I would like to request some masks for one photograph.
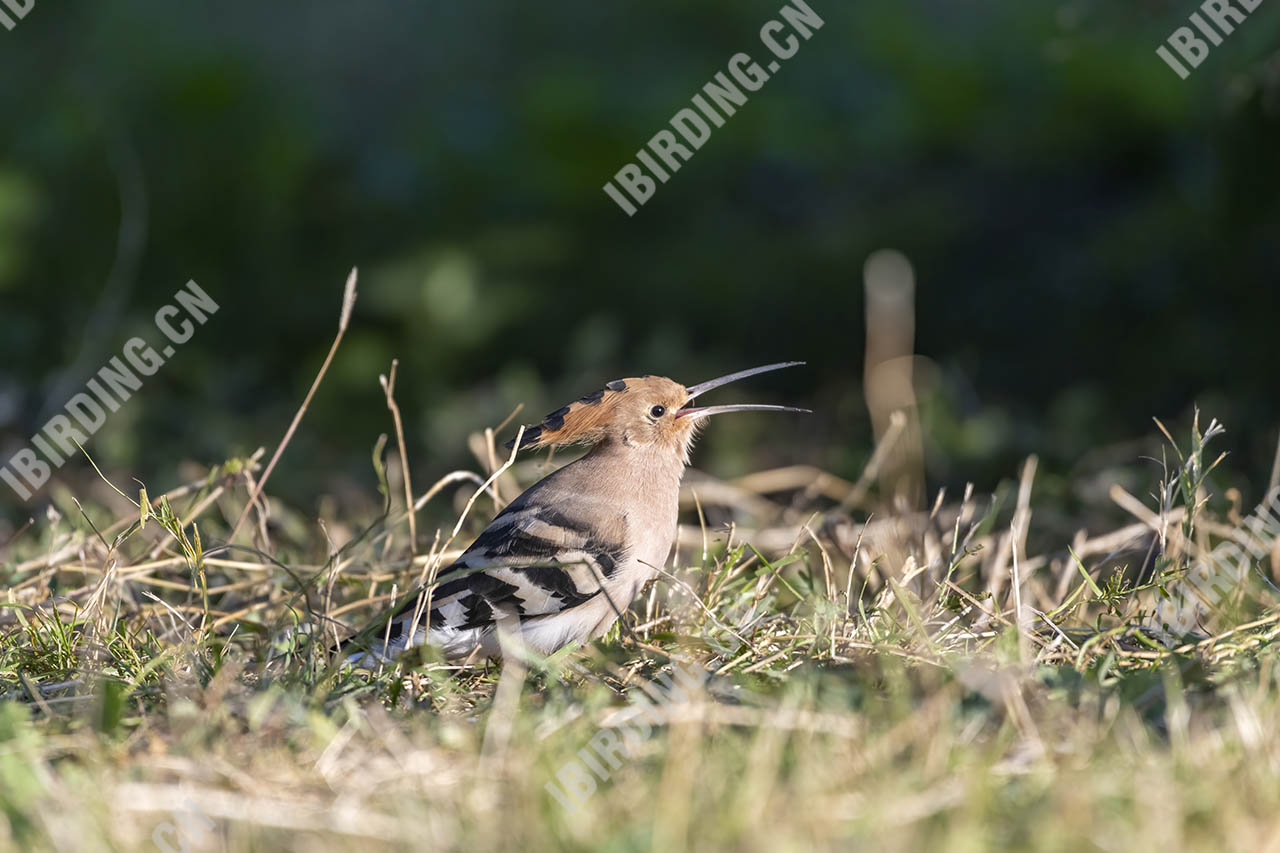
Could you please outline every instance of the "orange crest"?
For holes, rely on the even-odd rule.
[[[682,385],[664,377],[646,376],[611,381],[601,388],[547,415],[540,424],[525,428],[521,442],[521,449],[536,449],[557,446],[597,444],[659,404],[674,413],[687,401],[688,393]],[[505,446],[513,446],[514,439]]]
[[[599,443],[610,438],[630,447],[666,447],[686,457],[696,428],[709,416],[730,412],[757,411],[807,411],[783,406],[744,404],[691,408],[686,405],[701,394],[742,378],[797,365],[802,362],[785,362],[747,369],[688,387],[666,377],[648,376],[616,380],[568,405],[548,414],[540,424],[526,428],[521,439],[521,449]],[[507,448],[513,447],[514,440],[506,443]]]

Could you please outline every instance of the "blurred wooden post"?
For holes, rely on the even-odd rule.
[[[890,449],[879,475],[882,495],[897,512],[919,509],[923,504],[924,493],[922,444],[913,379],[914,345],[914,272],[909,260],[902,253],[892,250],[880,250],[869,256],[864,266],[866,297],[866,342],[864,388],[876,441],[881,442],[889,431],[895,413],[901,412],[906,424]]]

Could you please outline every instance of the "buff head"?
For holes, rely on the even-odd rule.
[[[742,371],[688,387],[665,377],[648,376],[616,380],[547,415],[540,424],[525,428],[520,447],[536,449],[555,446],[588,445],[615,442],[625,447],[666,449],[686,458],[697,428],[711,415],[743,411],[779,411],[804,412],[808,410],[780,406],[745,404],[696,408],[688,406],[699,394],[746,377],[803,363],[787,362]]]

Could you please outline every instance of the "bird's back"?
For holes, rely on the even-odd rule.
[[[604,445],[537,482],[506,507],[454,564],[442,571],[434,590],[423,590],[390,619],[390,629],[373,638],[382,659],[393,658],[407,647],[425,642],[439,647],[448,658],[501,654],[500,629],[539,654],[549,654],[572,642],[585,642],[603,634],[668,557],[675,533],[680,467],[649,464],[639,455]]]

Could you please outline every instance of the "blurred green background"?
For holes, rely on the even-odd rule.
[[[347,270],[361,267],[361,297],[347,341],[271,487],[305,509],[325,495],[373,494],[368,449],[391,426],[377,378],[395,357],[415,476],[423,483],[468,460],[464,438],[525,402],[527,421],[618,376],[660,372],[689,383],[770,360],[807,359],[810,367],[757,378],[715,399],[810,404],[809,420],[744,417],[709,430],[696,463],[725,475],[799,461],[856,477],[873,442],[863,395],[863,262],[874,249],[897,247],[917,273],[917,351],[937,365],[921,395],[930,484],[991,487],[1035,451],[1045,471],[1071,475],[1096,448],[1152,435],[1151,416],[1186,420],[1193,403],[1227,423],[1234,464],[1247,472],[1268,471],[1280,420],[1275,335],[1280,316],[1280,5],[1265,4],[1184,83],[1154,53],[1196,7],[1191,2],[811,2],[827,24],[633,219],[622,214],[600,187],[739,50],[766,57],[757,32],[782,2],[330,2],[41,1],[12,32],[0,30],[0,460],[8,457],[135,332],[155,336],[151,315],[194,278],[223,308],[92,441],[89,449],[118,483],[142,477],[155,493],[180,483],[183,459],[209,464],[277,442],[330,345]],[[0,488],[0,504],[11,518],[30,512],[10,492]],[[58,474],[64,484],[90,474],[79,461]]]

